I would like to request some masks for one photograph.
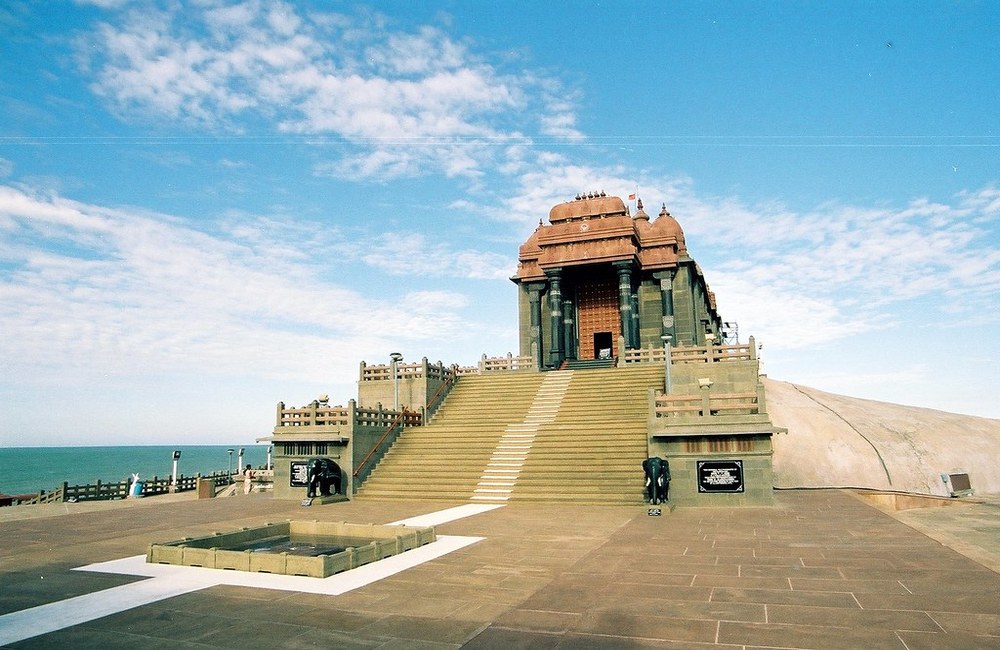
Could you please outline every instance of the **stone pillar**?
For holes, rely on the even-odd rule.
[[[654,273],[654,278],[659,280],[660,284],[662,312],[663,314],[661,336],[668,340],[673,344],[677,343],[676,333],[673,294],[673,279],[676,271],[671,270],[657,273]]]
[[[563,342],[562,319],[561,274],[561,269],[554,269],[545,272],[549,277],[549,296],[551,339],[550,366],[557,368],[561,365],[564,359],[562,346]]]
[[[631,262],[615,262],[613,266],[617,272],[619,285],[619,302],[621,326],[621,331],[625,341],[625,348],[630,349],[636,348],[633,332],[632,305],[632,286],[631,276],[632,266]]]
[[[563,320],[564,346],[564,358],[577,359],[576,332],[574,314],[574,305],[572,300],[568,299],[564,299],[562,304]]]
[[[641,348],[640,324],[639,301],[637,293],[632,293],[630,297],[631,315],[631,329],[632,333],[633,347],[637,348]]]
[[[542,334],[541,325],[542,315],[541,294],[545,287],[545,283],[528,283],[526,287],[529,303],[529,351],[534,361],[536,368],[540,368],[544,365],[542,354]]]
[[[702,295],[700,279],[697,273],[692,272],[691,296],[692,306],[692,345],[698,346],[704,344],[704,328],[701,319],[701,301]]]

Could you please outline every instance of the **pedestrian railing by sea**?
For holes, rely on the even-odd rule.
[[[95,484],[71,485],[64,481],[59,488],[48,492],[41,490],[38,494],[21,495],[14,500],[12,505],[20,505],[124,499],[130,496],[131,481],[105,482],[98,480]],[[216,472],[208,475],[199,474],[192,476],[178,476],[174,486],[170,477],[160,478],[156,476],[150,479],[140,481],[141,486],[137,494],[131,495],[146,497],[176,492],[193,491],[197,489],[199,480],[212,480],[215,487],[225,486],[244,479],[239,475],[232,475],[226,472]],[[271,473],[259,470],[254,473],[256,484],[271,483]]]

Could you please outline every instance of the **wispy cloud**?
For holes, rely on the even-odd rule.
[[[71,381],[71,377],[192,372],[269,377],[323,378],[337,373],[350,375],[358,357],[378,356],[394,342],[427,343],[431,337],[453,337],[469,329],[462,312],[469,302],[464,295],[448,291],[420,292],[391,301],[377,299],[323,279],[335,274],[337,259],[327,255],[345,243],[339,233],[301,223],[294,227],[268,218],[222,220],[214,225],[215,235],[173,216],[93,205],[0,185],[0,262],[6,269],[0,284],[0,328],[4,333],[0,354],[21,382],[49,380]]]
[[[154,10],[145,6],[127,13],[123,22],[106,22],[80,42],[81,61],[96,76],[92,87],[124,120],[171,118],[198,127],[241,133],[257,120],[272,134],[336,136],[352,146],[340,149],[338,157],[316,166],[317,173],[352,179],[412,176],[433,171],[449,177],[478,178],[484,165],[491,166],[499,144],[529,141],[531,132],[577,140],[573,100],[557,80],[505,70],[475,54],[468,44],[433,26],[421,26],[409,31],[389,31],[381,17],[351,18],[344,15],[300,12],[293,4],[249,2],[225,7],[198,5]]]

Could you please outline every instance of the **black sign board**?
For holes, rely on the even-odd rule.
[[[717,461],[697,461],[698,486],[699,492],[710,493],[740,493],[744,492],[743,465],[743,460],[721,460]]]
[[[307,461],[292,461],[290,467],[290,487],[308,487],[308,465]]]

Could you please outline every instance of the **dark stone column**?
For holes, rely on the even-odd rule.
[[[564,346],[564,357],[571,359],[577,359],[576,333],[574,314],[574,305],[572,300],[568,299],[564,299],[562,304],[563,320]]]
[[[561,269],[553,269],[545,272],[549,279],[549,298],[551,337],[550,366],[557,368],[562,364],[564,357],[562,348],[563,342],[562,319],[561,274]]]
[[[621,326],[621,331],[625,341],[625,347],[632,350],[635,346],[633,333],[632,310],[632,286],[631,276],[632,266],[631,262],[615,262],[613,266],[617,272],[619,288],[619,302]]]
[[[639,302],[638,293],[632,293],[630,297],[631,309],[631,323],[633,347],[637,348],[641,347],[640,324]]]
[[[692,280],[691,289],[692,315],[692,345],[698,346],[704,344],[704,339],[703,326],[701,320],[701,286],[700,279],[692,267],[690,273]]]
[[[543,353],[541,323],[542,315],[541,294],[546,285],[543,283],[530,283],[525,286],[528,292],[529,304],[529,313],[530,327],[528,339],[530,352],[537,367],[543,367]]]
[[[663,313],[661,337],[668,337],[672,344],[677,344],[676,333],[673,296],[673,280],[675,272],[672,270],[662,272],[654,273],[654,277],[660,282],[662,311]]]

